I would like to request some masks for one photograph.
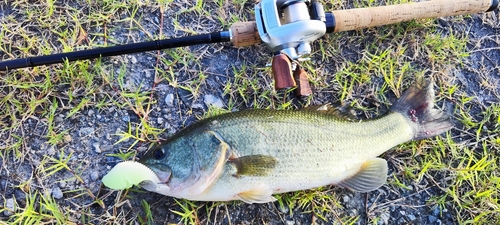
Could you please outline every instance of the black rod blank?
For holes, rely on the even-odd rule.
[[[206,44],[224,42],[230,41],[230,35],[228,31],[224,31],[220,32],[216,32],[208,34],[195,35],[177,38],[152,41],[106,47],[73,52],[63,53],[34,57],[25,58],[6,61],[0,61],[0,71],[10,70],[14,69],[61,63],[65,61],[71,61],[91,59],[97,58],[148,51],[157,50],[180,47],[202,44]]]

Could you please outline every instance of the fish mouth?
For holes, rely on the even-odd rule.
[[[170,169],[164,170],[163,168],[153,167],[151,169],[157,176],[160,182],[161,183],[165,184],[169,181],[171,176],[171,172]]]
[[[149,191],[156,192],[164,195],[168,195],[171,191],[170,188],[167,183],[170,179],[171,175],[171,173],[170,169],[166,166],[159,164],[156,164],[152,165],[147,165],[148,168],[155,174],[157,179],[151,179],[145,180],[139,183],[139,186]]]

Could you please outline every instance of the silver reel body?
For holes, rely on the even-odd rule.
[[[255,7],[255,12],[258,31],[261,39],[275,53],[279,52],[284,54],[293,60],[304,60],[304,56],[311,53],[311,49],[310,42],[314,41],[323,36],[326,32],[326,26],[324,22],[324,14],[322,5],[318,4],[313,4],[308,0],[262,0]],[[318,12],[318,6],[323,16],[311,15],[310,11]]]

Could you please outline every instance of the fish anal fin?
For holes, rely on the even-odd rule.
[[[265,184],[262,184],[257,187],[240,193],[237,196],[237,198],[246,203],[252,204],[253,203],[266,203],[276,201],[277,199],[272,196],[273,192],[269,186]]]
[[[249,156],[244,156],[228,160],[237,168],[237,173],[233,175],[237,177],[242,176],[263,176],[267,175],[274,169],[277,164],[278,160],[274,157],[265,155],[247,155]]]
[[[379,158],[375,158],[367,161],[363,163],[360,169],[355,175],[340,182],[336,185],[358,192],[367,192],[372,191],[377,189],[385,183],[387,179],[387,174],[388,170],[387,161],[383,159]]]

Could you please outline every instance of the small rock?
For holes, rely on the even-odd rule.
[[[177,91],[177,95],[180,99],[181,102],[178,104],[183,104],[181,103],[188,104],[192,99],[192,93],[189,91],[182,89],[178,89]],[[177,75],[180,76],[180,74]]]
[[[437,217],[438,216],[440,215],[440,210],[441,212],[440,207],[435,207],[432,212],[432,215]]]
[[[416,220],[416,217],[412,214],[410,214],[407,216],[410,221],[412,221]]]
[[[88,116],[91,117],[93,116],[95,112],[93,110],[89,110],[87,113]]]
[[[172,124],[166,123],[165,123],[163,127],[166,131],[167,129],[167,132],[171,132],[169,131],[174,129],[173,128],[171,125]]]
[[[165,102],[167,106],[172,107],[173,105],[174,99],[174,95],[170,93],[171,94],[167,94],[165,98]]]
[[[129,121],[126,122],[138,122],[140,121],[140,117],[132,110],[127,110],[127,114],[128,114]]]
[[[127,122],[131,121],[130,120],[130,116],[128,115],[126,115],[122,117],[122,121]]]
[[[159,124],[163,124],[164,123],[164,119],[162,117],[158,117],[157,119],[157,123]]]
[[[65,188],[67,185],[68,184],[64,181],[60,181],[59,183],[59,187],[61,188]]]
[[[102,152],[108,151],[111,150],[112,146],[113,145],[109,145],[105,144],[107,145],[100,145],[100,148]]]
[[[158,91],[161,92],[166,92],[169,88],[170,87],[165,84],[161,83],[159,84],[154,88]]]
[[[63,139],[64,143],[68,143],[72,141],[72,139],[71,135],[67,134],[65,135],[64,136],[64,141]]]
[[[107,156],[106,159],[106,163],[108,168],[106,169],[111,169],[111,167],[113,167],[118,163],[116,158],[114,157]]]
[[[62,123],[64,120],[64,115],[60,114],[60,115],[55,117],[54,120],[55,123]]]
[[[430,215],[428,216],[428,220],[430,224],[434,224],[438,219],[436,216]]]
[[[286,223],[286,225],[295,225],[295,221],[291,220],[287,220]]]
[[[400,214],[404,216],[406,215],[406,212],[404,211],[400,211]]]
[[[96,171],[92,171],[90,175],[91,180],[94,181],[98,180],[99,176],[99,173]]]
[[[94,133],[94,128],[92,127],[82,127],[84,128],[80,128],[79,133],[79,134],[81,137],[90,135],[90,134]]]
[[[196,103],[194,104],[192,104],[191,107],[193,109],[201,109],[202,110],[203,109],[203,105]]]
[[[50,145],[46,148],[45,153],[48,155],[53,155],[55,154],[55,150],[53,146],[51,145]]]
[[[0,190],[5,190],[7,187],[7,180],[5,179],[1,179],[0,182]]]
[[[94,142],[92,145],[94,149],[95,152],[97,153],[101,153],[102,151],[98,142]]]
[[[15,202],[13,198],[8,198],[10,199],[6,199],[5,206],[7,210],[6,210],[3,212],[5,216],[10,216],[14,214],[15,208]]]
[[[138,61],[136,57],[134,56],[131,57],[131,62],[134,64],[136,64]]]
[[[350,202],[349,201],[350,199],[348,195],[344,195],[342,198],[344,203]]]
[[[15,199],[19,199],[18,200],[22,199],[26,199],[26,193],[20,189],[16,189],[14,193],[14,195]]]
[[[208,94],[204,96],[204,102],[207,107],[211,105],[218,108],[223,108],[224,106],[224,104],[221,99],[220,99],[213,95]]]
[[[54,187],[56,188],[53,188],[51,193],[52,197],[56,198],[57,199],[61,199],[63,197],[63,193],[61,189],[58,187]]]

